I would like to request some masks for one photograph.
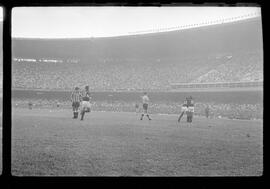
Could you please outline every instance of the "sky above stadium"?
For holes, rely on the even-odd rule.
[[[145,33],[151,33],[156,32],[158,28],[161,31],[167,31],[179,29],[181,25],[181,29],[190,28],[189,24],[196,24],[191,27],[197,27],[205,25],[218,24],[255,17],[259,17],[261,14],[259,7],[17,7],[12,9],[12,37],[39,38],[72,38],[95,37],[105,37]],[[205,23],[211,21],[211,23]]]

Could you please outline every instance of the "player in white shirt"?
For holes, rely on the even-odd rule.
[[[180,122],[180,121],[183,116],[187,111],[188,109],[187,104],[187,100],[185,100],[183,104],[181,109],[181,113],[178,119],[178,122]]]
[[[144,114],[146,114],[146,116],[147,116],[149,120],[151,120],[150,115],[149,117],[148,110],[149,98],[146,92],[144,92],[144,95],[142,97],[143,108],[143,112],[140,119],[141,121],[143,118]]]

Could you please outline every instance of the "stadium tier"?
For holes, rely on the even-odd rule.
[[[90,85],[91,89],[100,90],[165,90],[170,89],[172,83],[200,83],[223,82],[238,82],[263,81],[262,29],[260,19],[254,18],[248,20],[184,30],[138,35],[116,37],[84,39],[24,39],[14,38],[12,41],[13,55],[12,74],[12,88],[37,89],[71,89],[76,86]]]

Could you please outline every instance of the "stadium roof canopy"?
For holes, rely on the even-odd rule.
[[[215,53],[256,50],[257,49],[262,50],[262,26],[260,17],[257,17],[240,21],[189,29],[139,35],[134,35],[117,37],[97,38],[89,38],[57,39],[39,39],[13,38],[12,43],[12,50],[13,57],[28,58],[68,58],[78,58],[88,60],[95,58],[141,58],[145,59],[152,58],[180,58],[188,56],[205,55]]]

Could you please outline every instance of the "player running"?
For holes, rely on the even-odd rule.
[[[73,111],[73,119],[77,119],[78,117],[79,108],[81,99],[81,95],[79,89],[79,87],[75,87],[75,89],[72,93],[71,95],[71,99]]]
[[[137,115],[139,112],[139,104],[137,103],[135,103],[135,111]]]
[[[143,112],[140,119],[141,120],[142,120],[144,115],[145,113],[149,120],[152,120],[149,115],[148,112],[149,97],[148,96],[146,92],[144,92],[144,95],[142,97],[143,108]]]
[[[81,110],[81,120],[85,119],[84,118],[84,116],[86,112],[90,112],[91,111],[90,107],[91,108],[90,100],[91,98],[89,88],[89,86],[85,86],[85,90],[83,92],[82,90],[82,95]]]
[[[188,109],[187,104],[187,100],[185,100],[183,104],[181,109],[181,113],[178,119],[178,122],[180,122],[180,121],[183,116],[187,111]]]

